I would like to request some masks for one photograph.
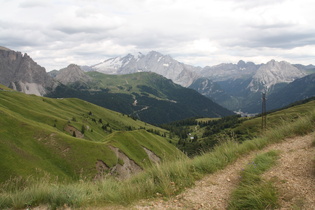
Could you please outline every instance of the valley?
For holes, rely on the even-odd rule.
[[[213,117],[218,117],[232,115],[234,113],[222,107],[195,91],[173,83],[172,81],[154,73],[149,72],[145,72],[123,75],[108,75],[97,72],[87,72],[86,74],[90,81],[85,83],[80,81],[73,82],[66,85],[60,85],[53,91],[45,96],[56,98],[66,98],[73,97],[80,98],[103,107],[123,113],[137,119],[156,125],[196,116]],[[136,99],[138,103],[134,103]]]
[[[210,207],[210,203],[196,202],[210,197],[220,202],[214,206],[228,208],[232,204],[231,191],[237,187],[238,172],[229,173],[230,169],[253,158],[253,153],[262,153],[274,147],[284,151],[307,135],[308,144],[314,144],[312,137],[314,130],[314,92],[314,66],[293,65],[287,62],[272,60],[265,64],[240,61],[236,64],[223,64],[201,68],[184,64],[175,60],[171,56],[152,51],[145,55],[141,53],[108,59],[98,64],[84,67],[72,64],[58,71],[47,72],[27,55],[0,47],[0,160],[0,208],[16,209],[41,207],[46,208],[128,208],[178,208],[185,207],[203,208]],[[267,92],[267,131],[261,129],[261,116],[256,114],[261,111],[261,94]],[[222,197],[219,190],[212,188],[215,181],[220,186],[229,178],[230,188],[224,192]],[[202,190],[203,185],[211,195],[193,196],[194,192]],[[284,204],[280,197],[274,205],[291,206],[295,203]],[[243,116],[234,113],[246,112],[251,114]],[[314,165],[310,160],[310,171]],[[314,205],[305,200],[306,205]],[[186,200],[187,196],[195,200]],[[148,201],[155,198],[153,204]]]

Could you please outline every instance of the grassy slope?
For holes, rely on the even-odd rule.
[[[165,138],[149,133],[141,128],[158,130],[162,132],[166,131],[142,122],[134,120],[119,113],[108,110],[78,99],[54,99],[39,97],[11,91],[0,91],[0,112],[1,116],[0,121],[0,160],[1,158],[0,167],[1,169],[0,182],[15,176],[26,176],[30,175],[41,176],[45,173],[55,175],[61,178],[72,179],[77,179],[81,176],[93,177],[97,173],[95,165],[97,160],[101,160],[111,167],[115,165],[118,161],[113,152],[109,149],[108,145],[117,146],[132,159],[136,161],[142,168],[151,164],[141,145],[153,151],[162,158],[173,158],[180,154],[176,148],[167,142]],[[63,130],[68,124],[81,130],[82,126],[86,127],[84,140],[75,137]],[[109,125],[110,130],[104,131],[101,125]],[[126,139],[132,139],[132,144],[136,149],[129,148],[130,142]],[[144,159],[148,160],[144,163],[140,162]],[[163,157],[162,150],[166,153]],[[102,118],[102,123],[98,122]],[[133,131],[123,131],[130,130],[130,127]]]
[[[122,204],[126,205],[143,198],[152,198],[160,195],[168,197],[177,194],[188,187],[192,186],[195,180],[199,179],[206,174],[211,173],[224,168],[229,164],[233,164],[236,159],[243,156],[254,150],[259,150],[265,147],[269,144],[279,142],[286,138],[298,135],[303,135],[314,131],[315,115],[314,106],[307,115],[291,123],[280,123],[275,127],[268,129],[266,133],[260,137],[245,141],[241,143],[227,140],[220,145],[218,145],[210,152],[196,157],[192,159],[182,158],[170,161],[166,161],[128,179],[123,181],[119,181],[112,179],[104,179],[97,182],[78,182],[58,184],[47,181],[44,179],[33,182],[32,180],[26,181],[26,184],[21,184],[19,180],[2,185],[0,189],[0,208],[23,208],[41,205],[47,205],[53,208],[58,206],[87,207],[102,207],[105,205]]]
[[[295,121],[300,117],[308,115],[314,108],[315,106],[315,101],[309,101],[311,102],[290,107],[289,108],[273,112],[267,114],[267,129],[271,129],[283,123],[290,123]],[[255,118],[250,118],[231,130],[229,132],[237,134],[238,137],[240,137],[239,140],[244,140],[249,138],[256,137],[261,134],[261,124],[262,120],[261,117],[253,117]],[[200,134],[204,132],[204,128],[199,130]]]
[[[307,115],[313,110],[315,105],[315,101],[310,101],[308,103],[291,107],[290,108],[274,112],[267,114],[267,129],[273,128],[282,123],[288,123],[293,122],[300,117]],[[245,121],[240,125],[234,129],[234,133],[239,133],[243,135],[256,136],[260,134],[261,130],[261,121],[262,121],[261,117],[257,117],[249,120]]]

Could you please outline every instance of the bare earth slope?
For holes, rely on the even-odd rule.
[[[275,181],[274,183],[279,192],[279,199],[280,209],[315,209],[315,174],[314,167],[315,147],[311,145],[314,138],[314,133],[306,136],[287,139],[280,143],[271,145],[257,153],[263,153],[272,150],[277,150],[282,151],[277,165],[263,175],[264,179],[271,179]],[[197,182],[193,188],[188,189],[181,194],[175,197],[165,201],[163,198],[150,201],[144,200],[132,207],[134,209],[226,209],[231,192],[237,185],[239,181],[239,175],[242,168],[253,159],[257,152],[255,152],[239,159],[233,164],[222,170],[208,176]]]

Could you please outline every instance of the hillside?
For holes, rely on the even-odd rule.
[[[315,96],[315,74],[311,74],[296,80],[290,83],[280,90],[268,96],[268,98],[269,104],[268,109],[275,109],[280,108],[294,102],[306,99]]]
[[[143,122],[131,118],[122,114],[102,108],[87,102],[77,99],[54,99],[29,95],[11,90],[0,85],[0,111],[1,115],[0,122],[0,156],[1,160],[0,165],[1,169],[0,182],[7,180],[11,177],[26,177],[30,175],[37,177],[41,177],[46,174],[52,177],[57,177],[61,180],[77,180],[83,177],[90,179],[99,178],[112,173],[121,178],[125,178],[150,166],[155,162],[174,158],[184,155],[163,137],[169,132]],[[160,136],[152,133],[159,133]]]
[[[98,181],[81,180],[77,182],[56,183],[56,181],[45,178],[40,179],[14,180],[0,185],[0,208],[24,208],[28,207],[53,208],[59,207],[64,208],[110,209],[141,209],[154,208],[161,209],[170,208],[174,209],[189,208],[223,208],[228,206],[232,209],[231,203],[239,203],[248,207],[245,209],[265,209],[269,207],[286,207],[312,209],[314,205],[312,185],[313,187],[314,151],[314,124],[315,114],[313,105],[307,116],[296,118],[289,123],[285,122],[278,124],[259,137],[239,143],[233,140],[222,139],[221,143],[210,151],[192,159],[182,158],[170,161],[166,161],[126,180],[103,179]],[[242,193],[235,191],[244,183],[245,177],[250,177],[254,178],[246,192]],[[250,167],[253,172],[258,171],[259,175],[249,176],[245,175]],[[269,153],[273,158],[273,165],[270,165]],[[305,139],[297,136],[309,134]],[[234,199],[238,194],[242,199]],[[263,173],[259,170],[264,166]],[[281,173],[284,169],[285,173]]]
[[[205,117],[220,117],[234,114],[234,113],[220,106],[192,89],[185,88],[172,82],[172,81],[152,72],[145,72],[123,75],[108,75],[97,72],[90,72],[86,73],[90,79],[87,83],[79,81],[66,85],[60,85],[53,92],[45,96],[56,98],[64,98],[73,97],[82,99],[106,108],[120,112],[149,123],[154,124],[160,124],[164,123],[196,116]]]
[[[59,182],[46,176],[39,178],[28,177],[27,179],[11,179],[4,183],[0,183],[0,208],[31,208],[35,207],[46,208],[56,208],[127,209],[134,208],[141,209],[150,207],[157,208],[207,208],[227,206],[233,210],[233,205],[244,205],[249,209],[260,209],[285,207],[313,209],[314,205],[313,185],[314,155],[314,121],[315,117],[314,104],[308,103],[276,112],[278,121],[275,126],[269,127],[267,131],[256,137],[240,142],[228,137],[222,138],[219,144],[209,151],[190,159],[184,156],[163,161],[125,180],[112,179],[108,178],[90,181],[84,177],[80,176],[80,180],[72,182]],[[3,145],[12,148],[13,154],[23,155],[23,163],[35,159],[17,148],[24,146],[21,141],[11,139],[13,143],[5,141]],[[124,141],[118,142],[112,138],[122,139],[124,133],[129,134],[128,139],[139,139],[139,136],[132,135],[135,131],[130,132],[114,132],[108,136],[110,141],[97,144],[100,150],[103,144],[112,142],[117,146],[122,145]],[[90,158],[98,154],[89,153],[89,158],[85,157],[84,162],[88,163]],[[60,142],[56,141],[47,141],[43,146],[47,147],[49,142],[55,144]],[[12,160],[12,154],[6,154],[7,162]],[[244,194],[239,191],[241,187],[246,187]],[[28,143],[29,148],[40,148]],[[303,114],[299,115],[298,110],[306,110]],[[117,162],[123,163],[126,159],[118,159]],[[29,136],[27,132],[22,129],[24,136]],[[84,145],[94,152],[89,144]],[[282,176],[281,170],[285,170],[286,174]],[[72,142],[82,142],[77,138]],[[78,164],[77,160],[73,159],[73,164]],[[48,162],[48,158],[44,157],[43,161]],[[7,94],[15,92],[1,91]],[[311,134],[303,138],[299,137],[307,134]],[[293,117],[286,120],[286,115]],[[57,165],[66,164],[68,162],[62,162]],[[124,150],[130,146],[125,144]],[[40,169],[34,174],[39,175]],[[263,152],[254,158],[255,154]],[[248,180],[249,185],[243,184]],[[16,133],[20,136],[20,129]],[[6,134],[3,129],[1,135]],[[284,164],[277,165],[278,161]],[[25,122],[24,126],[29,126]]]

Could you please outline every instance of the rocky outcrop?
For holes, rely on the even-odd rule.
[[[156,163],[160,163],[161,159],[161,158],[156,155],[155,153],[148,149],[144,147],[143,148],[147,154],[151,162]]]
[[[13,89],[19,91],[29,94],[33,94],[42,96],[46,94],[55,88],[57,84],[51,77],[47,75],[46,70],[35,62],[25,53],[24,55],[20,52],[16,52],[2,47],[0,50],[0,83]]]
[[[142,169],[135,161],[134,161],[129,158],[129,157],[119,150],[119,148],[114,147],[110,146],[111,150],[115,153],[119,161],[120,159],[121,161],[121,163],[117,163],[112,169],[111,167],[111,174],[120,179],[124,179],[128,178],[133,174],[135,174],[143,170]]]
[[[134,174],[141,172],[143,170],[136,162],[132,160],[118,148],[117,147],[109,146],[109,147],[115,154],[118,160],[117,164],[112,167],[107,166],[102,160],[97,160],[96,165],[97,175],[96,173],[95,179],[98,179],[103,178],[109,175],[115,176],[116,178],[120,179],[124,179],[128,178]],[[147,153],[148,157],[152,163],[160,163],[161,159],[160,157],[159,157],[154,153],[150,150],[144,147],[143,148],[146,153]]]
[[[71,64],[67,67],[62,69],[56,74],[55,79],[56,80],[61,83],[65,85],[71,84],[72,83],[79,82],[86,83],[90,81],[90,77],[84,73],[84,72],[79,66],[74,64]]]

